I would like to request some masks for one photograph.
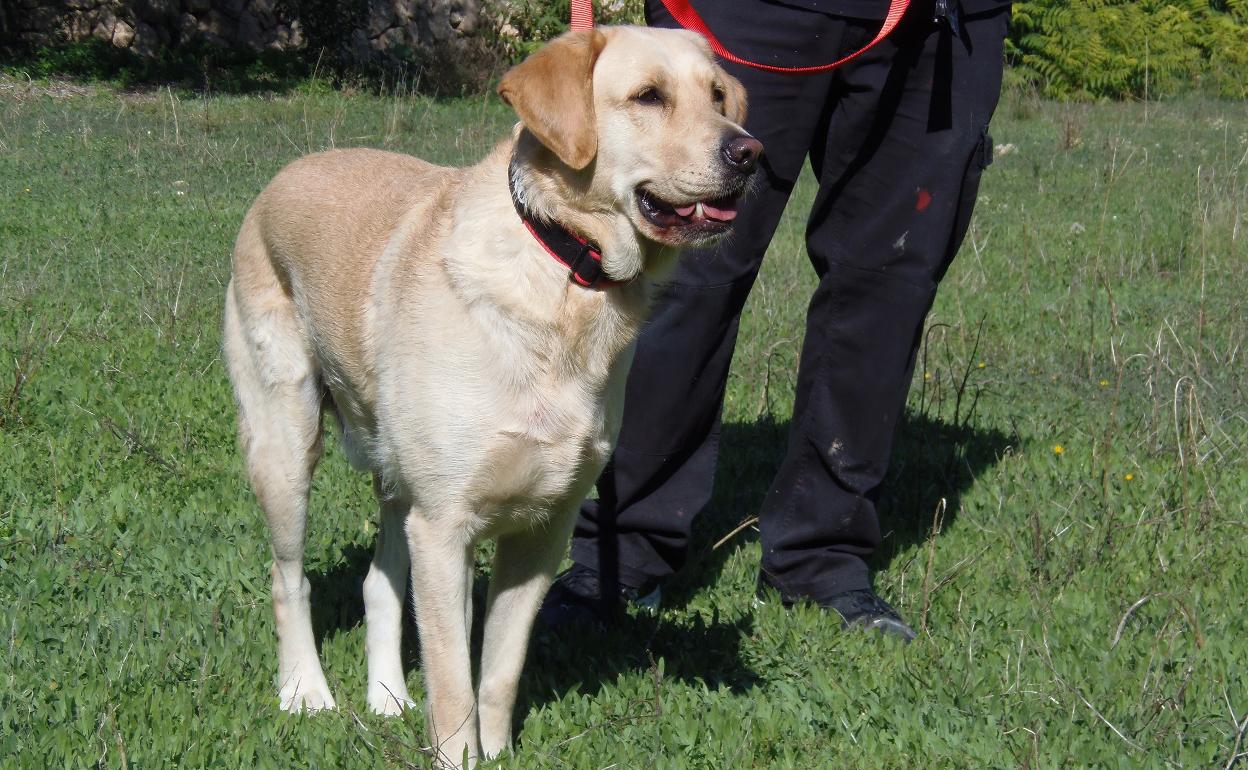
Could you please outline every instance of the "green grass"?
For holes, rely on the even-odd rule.
[[[514,768],[1226,767],[1245,746],[1248,706],[1248,460],[1248,367],[1244,362],[1248,315],[1248,104],[1215,102],[1074,106],[1006,99],[993,129],[997,142],[1017,145],[988,172],[971,237],[946,280],[932,318],[882,511],[886,535],[876,585],[925,633],[909,648],[841,633],[823,613],[750,605],[759,551],[752,528],[715,543],[755,513],[783,445],[810,274],[800,241],[811,185],[801,184],[748,308],[727,401],[725,456],[714,508],[701,522],[691,567],[668,590],[658,618],[637,617],[610,633],[535,638],[522,686]],[[494,99],[439,101],[308,91],[276,98],[48,91],[0,81],[0,591],[0,765],[34,767],[424,767],[422,715],[387,721],[366,714],[360,588],[374,531],[369,487],[332,445],[317,477],[307,559],[324,662],[342,710],[305,719],[277,713],[266,532],[234,447],[233,405],[218,350],[220,311],[231,242],[248,203],[278,168],[300,154],[334,145],[390,147],[449,163],[471,163],[504,133],[512,118]],[[420,670],[408,675],[419,700]]]

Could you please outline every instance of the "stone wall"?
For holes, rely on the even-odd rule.
[[[426,61],[436,57],[479,56],[482,49],[482,0],[203,0],[4,0],[0,15],[0,43],[28,49],[98,39],[143,57],[157,56],[162,50],[201,45],[259,53],[266,50],[331,49],[337,59],[354,64],[381,65]]]

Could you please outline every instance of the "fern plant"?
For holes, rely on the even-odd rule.
[[[1033,86],[1046,96],[1065,98],[1117,98],[1163,96],[1195,86],[1224,96],[1238,98],[1248,97],[1248,0],[1019,0],[1014,7],[1014,23],[1007,47],[1012,81]]]

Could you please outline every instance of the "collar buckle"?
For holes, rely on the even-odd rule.
[[[604,272],[601,267],[601,256],[591,244],[587,242],[581,244],[576,254],[569,263],[569,280],[587,288],[596,288],[603,278]]]

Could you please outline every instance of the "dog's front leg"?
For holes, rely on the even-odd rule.
[[[488,594],[478,700],[481,744],[484,756],[493,758],[505,751],[511,740],[512,713],[531,629],[540,604],[550,585],[567,546],[576,515],[575,508],[559,515],[540,528],[508,534],[498,539]]]
[[[366,615],[366,646],[368,665],[368,704],[375,713],[394,715],[413,704],[408,693],[404,676],[401,655],[402,622],[410,568],[408,543],[404,533],[410,505],[402,499],[387,499],[380,478],[374,478],[374,487],[381,505],[379,528],[374,557],[363,587]]]
[[[474,766],[478,755],[477,720],[469,645],[470,620],[464,612],[470,598],[473,543],[463,541],[462,530],[443,519],[433,519],[414,508],[406,523],[411,562],[413,601],[420,640],[422,665],[426,684],[426,712],[431,741],[436,751],[436,766],[458,768],[466,754],[468,767]]]

